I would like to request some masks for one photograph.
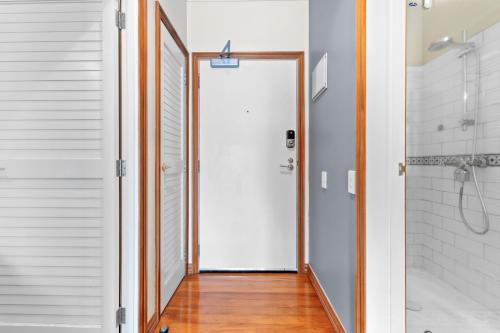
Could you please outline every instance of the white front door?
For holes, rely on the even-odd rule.
[[[161,57],[160,78],[160,146],[160,184],[161,188],[160,197],[160,228],[161,310],[165,307],[185,275],[186,260],[184,251],[185,247],[186,195],[186,175],[185,171],[186,143],[184,130],[186,122],[185,87],[186,61],[184,55],[166,28],[161,24],[161,40],[160,53]]]
[[[242,60],[239,69],[212,69],[209,61],[200,61],[200,123],[199,154],[200,158],[199,189],[200,270],[271,270],[297,271],[297,148],[286,148],[287,131],[297,131],[297,62],[293,60]]]
[[[116,146],[116,107],[117,31],[114,21],[116,1],[28,1],[0,1],[0,158],[0,332],[17,333],[39,332],[46,333],[107,333],[116,331],[115,319],[118,279],[117,179],[115,174]]]

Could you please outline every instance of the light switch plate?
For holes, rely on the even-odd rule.
[[[349,170],[348,173],[348,192],[351,194],[355,195],[356,193],[356,171],[352,170]]]
[[[323,189],[327,189],[327,173],[326,171],[322,171],[321,174],[321,186]]]

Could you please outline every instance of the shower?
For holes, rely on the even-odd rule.
[[[406,77],[405,81],[406,131],[406,228],[406,274],[405,307],[406,333],[476,333],[500,333],[500,243],[492,239],[500,228],[500,106],[500,1],[434,1],[434,6],[428,10],[423,6],[424,0],[415,0],[416,7],[407,6]]]
[[[447,36],[443,38],[432,42],[428,48],[428,51],[434,52],[443,50],[449,47],[460,49],[467,52],[472,51],[475,49],[475,43],[469,42],[455,42],[452,37]]]
[[[463,31],[463,42],[456,42],[453,38],[449,36],[445,36],[444,38],[432,42],[428,48],[428,51],[432,52],[436,52],[444,50],[448,48],[453,48],[459,50],[458,55],[459,58],[462,58],[463,66],[463,118],[461,123],[463,132],[467,130],[469,126],[473,126],[475,122],[475,119],[468,119],[467,115],[468,109],[467,105],[468,99],[468,89],[467,85],[468,81],[467,62],[467,57],[470,52],[476,51],[476,59],[479,64],[479,53],[477,49],[476,44],[472,42],[467,42],[467,35],[466,31]],[[479,73],[477,73],[476,79],[479,84]],[[478,105],[478,98],[476,98],[476,105]]]
[[[428,51],[435,52],[450,48],[454,48],[459,50],[458,57],[462,58],[463,66],[463,117],[461,122],[462,130],[466,132],[469,126],[474,126],[474,129],[471,155],[454,158],[444,162],[445,165],[457,167],[454,174],[454,179],[461,184],[459,195],[459,208],[461,220],[470,231],[479,235],[484,235],[490,230],[490,221],[484,198],[477,180],[476,169],[478,167],[484,168],[488,166],[488,160],[483,156],[476,156],[478,131],[478,113],[480,106],[480,69],[480,52],[475,43],[467,42],[467,33],[463,30],[463,42],[455,42],[452,37],[447,36],[441,39],[432,42],[428,48]],[[465,216],[463,209],[464,187],[466,182],[471,180],[471,175],[480,202],[483,215],[483,227],[479,230],[472,226]],[[475,77],[476,85],[476,94],[473,119],[467,118],[468,110],[468,82],[467,57],[470,52],[475,52],[476,64],[476,73]]]

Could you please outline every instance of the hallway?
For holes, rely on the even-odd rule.
[[[203,274],[188,276],[182,283],[169,304],[160,321],[160,325],[152,332],[158,332],[160,327],[168,325],[171,333],[208,332],[257,332],[261,333],[270,332],[276,333],[296,331],[301,332],[334,332],[311,283],[306,275],[288,274]]]

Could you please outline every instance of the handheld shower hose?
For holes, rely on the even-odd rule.
[[[464,189],[465,180],[461,181],[461,186],[459,196],[459,210],[462,221],[469,230],[474,233],[480,235],[486,234],[490,228],[490,220],[483,195],[479,186],[476,173],[476,166],[475,164],[477,148],[478,126],[478,113],[480,106],[480,95],[481,91],[480,86],[480,74],[481,70],[480,61],[480,52],[478,48],[475,50],[476,60],[476,90],[474,114],[474,128],[471,159],[472,161],[470,168],[471,168],[472,179],[480,202],[483,215],[484,226],[479,230],[473,227],[464,215],[463,205]],[[467,104],[467,101],[463,102]]]

